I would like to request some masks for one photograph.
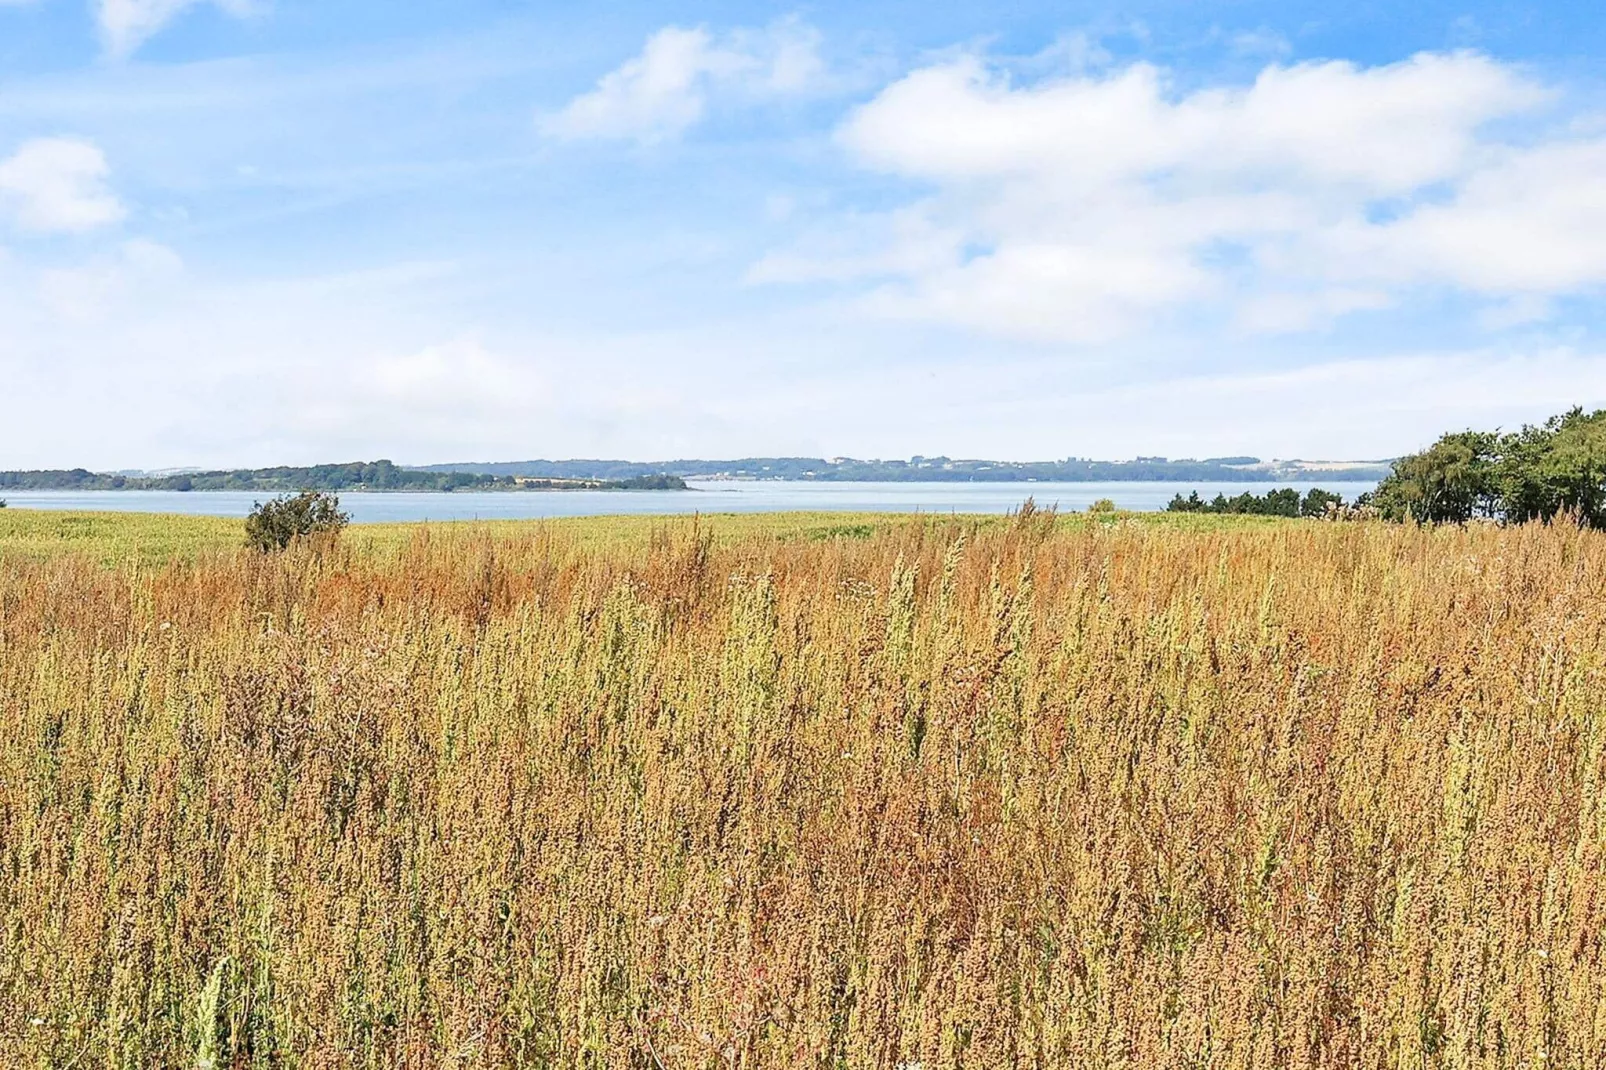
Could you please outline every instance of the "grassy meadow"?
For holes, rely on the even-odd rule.
[[[1606,536],[1569,525],[1444,528],[1213,517],[904,518],[813,515],[356,527],[332,547],[264,556],[243,551],[237,521],[0,511],[0,1067],[921,1067],[1602,1067],[1606,1055]]]

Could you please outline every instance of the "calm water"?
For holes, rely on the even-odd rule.
[[[1247,490],[1260,495],[1280,485],[1293,485],[1302,492],[1315,485],[1343,495],[1349,501],[1375,483],[1329,480],[1294,484],[1115,482],[1055,483],[841,483],[770,481],[693,481],[691,492],[589,491],[453,493],[349,493],[341,495],[342,505],[358,523],[428,520],[513,519],[592,515],[801,511],[871,511],[949,513],[1002,513],[1018,507],[1029,494],[1041,506],[1057,505],[1062,511],[1081,510],[1100,498],[1111,498],[1120,508],[1144,511],[1163,510],[1174,494],[1197,490],[1207,500],[1219,492],[1232,496]],[[272,496],[258,492],[44,491],[0,493],[15,508],[158,512],[244,517],[256,502]]]

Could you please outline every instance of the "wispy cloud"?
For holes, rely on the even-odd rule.
[[[83,232],[122,220],[126,210],[108,185],[109,167],[101,150],[91,142],[73,138],[39,138],[24,143],[12,156],[0,161],[0,220],[8,218],[16,225],[29,230],[52,232]]]
[[[93,0],[98,25],[107,53],[119,59],[130,55],[184,11],[208,2],[233,15],[246,16],[253,10],[253,0]]]
[[[103,322],[120,311],[141,310],[152,292],[161,292],[182,280],[184,268],[181,258],[169,247],[144,239],[132,239],[77,265],[44,269],[39,276],[38,293],[46,308],[62,319],[86,322]]]
[[[650,36],[641,53],[602,78],[595,89],[573,99],[562,110],[540,117],[540,127],[549,135],[565,138],[620,138],[651,142],[676,137],[705,117],[711,93],[727,90],[749,99],[808,91],[823,75],[818,33],[795,19],[786,19],[761,30],[738,30],[717,36],[705,28],[667,27]]]

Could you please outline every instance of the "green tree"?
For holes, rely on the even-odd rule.
[[[1178,492],[1168,505],[1168,511],[1175,512],[1204,512],[1209,510],[1209,506],[1200,497],[1196,489],[1186,499]]]
[[[1291,517],[1299,517],[1301,501],[1299,493],[1293,488],[1283,488],[1270,491],[1263,497],[1264,505],[1258,509],[1250,510],[1268,515]]]
[[[1447,522],[1464,523],[1477,516],[1500,516],[1501,497],[1497,471],[1503,441],[1497,433],[1468,431],[1444,435],[1429,449],[1399,459],[1371,497],[1371,502],[1385,518],[1433,523]]]
[[[1588,415],[1579,407],[1536,427],[1530,426],[1505,437],[1503,454],[1495,472],[1506,521],[1515,522],[1549,518],[1563,511],[1576,513],[1581,521],[1595,527],[1606,525],[1606,409]]]
[[[335,536],[349,521],[349,515],[339,510],[339,497],[319,492],[309,491],[292,496],[288,495],[262,503],[256,503],[245,524],[247,545],[264,552],[283,550],[298,539],[321,535]]]

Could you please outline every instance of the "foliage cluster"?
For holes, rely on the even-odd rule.
[[[1213,500],[1206,502],[1195,490],[1185,499],[1179,492],[1167,506],[1170,512],[1258,515],[1290,517],[1323,517],[1344,504],[1343,496],[1314,487],[1302,498],[1294,488],[1281,488],[1257,496],[1247,491],[1231,498],[1219,493]]]
[[[1400,459],[1369,501],[1388,519],[1464,523],[1477,518],[1515,523],[1550,519],[1563,512],[1575,514],[1583,523],[1596,528],[1606,523],[1606,409],[1590,413],[1577,408],[1540,424],[1509,433],[1468,431],[1446,434],[1428,449]]]
[[[284,496],[265,503],[257,503],[245,521],[246,544],[259,551],[267,552],[284,550],[297,540],[336,535],[349,523],[349,515],[340,510],[338,497],[311,491],[292,496]]]
[[[1606,535],[1571,526],[1248,525],[1198,530],[1169,523],[1038,523],[1036,516],[987,525],[921,522],[848,539],[715,538],[710,528],[666,523],[652,539],[611,550],[576,526],[532,525],[495,538],[423,526],[393,554],[348,539],[323,552],[216,553],[166,567],[0,557],[0,1066],[1037,1066],[1388,1067],[1601,1066],[1606,1050]]]

